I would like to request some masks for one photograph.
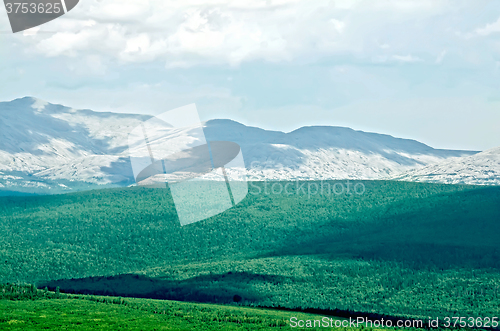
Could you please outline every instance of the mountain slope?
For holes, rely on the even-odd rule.
[[[490,185],[500,185],[500,146],[474,155],[452,160],[448,160],[438,164],[428,166],[393,177],[396,179],[406,181],[429,182],[453,184],[467,184]]]
[[[145,116],[94,112],[89,110],[78,110],[58,105],[49,104],[34,98],[27,97],[9,102],[0,102],[0,170],[33,172],[46,169],[50,166],[54,166],[67,163],[77,158],[92,155],[106,155],[123,153],[127,148],[127,133],[149,117]],[[16,156],[9,159],[12,155]]]
[[[289,133],[267,131],[258,128],[248,127],[236,122],[228,120],[214,120],[207,122],[204,129],[208,140],[225,140],[237,142],[242,148],[249,177],[256,180],[271,179],[275,180],[292,179],[314,180],[323,179],[380,179],[391,175],[437,163],[447,159],[459,157],[477,153],[468,151],[438,150],[413,140],[397,138],[387,135],[364,132],[342,127],[326,127],[320,126],[304,127]]]
[[[89,110],[78,110],[45,102],[35,98],[28,97],[0,103],[0,189],[16,190],[23,188],[34,192],[38,190],[46,191],[79,189],[94,185],[126,186],[134,183],[130,160],[128,135],[135,128],[152,116],[96,112]],[[249,179],[255,180],[379,179],[441,162],[448,159],[475,154],[469,151],[438,150],[413,140],[396,138],[386,135],[363,132],[341,127],[304,127],[289,133],[270,131],[248,126],[229,120],[212,120],[204,123],[204,131],[208,141],[233,141],[241,146]],[[165,123],[154,122],[150,138],[152,146],[166,154],[171,149],[189,147],[182,138],[190,134],[189,130],[177,130]],[[232,177],[245,175],[232,173]]]
[[[89,110],[77,110],[59,105],[51,104],[35,98],[26,97],[8,102],[0,102],[0,187],[17,188],[29,188],[33,190],[60,188],[65,188],[67,184],[72,185],[71,181],[89,182],[95,184],[110,184],[116,182],[116,173],[108,173],[109,159],[117,159],[128,149],[127,138],[128,132],[145,120],[149,119],[149,116],[94,112]],[[68,166],[83,168],[82,160],[90,160],[100,158],[96,164],[99,169],[87,170],[95,173],[90,176],[58,176],[54,175],[44,178],[44,174],[51,169]],[[90,180],[96,175],[96,180]],[[130,182],[130,177],[125,179]],[[119,178],[119,182],[125,178]],[[114,180],[109,180],[109,176]],[[64,180],[64,184],[59,183]]]

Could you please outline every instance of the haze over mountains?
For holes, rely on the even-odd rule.
[[[280,180],[355,179],[378,179],[395,178],[404,180],[433,181],[456,183],[500,184],[499,149],[481,153],[469,151],[439,150],[413,140],[396,138],[387,135],[357,131],[342,127],[304,127],[289,133],[270,131],[248,126],[229,120],[212,120],[203,124],[207,141],[233,141],[241,146],[249,180]],[[151,117],[144,115],[138,115],[96,112],[89,110],[79,110],[52,104],[30,97],[0,103],[0,190],[44,192],[68,191],[90,187],[123,186],[134,184],[134,179],[129,158],[130,154],[128,136],[132,130]],[[151,141],[168,150],[173,143],[178,144],[186,133],[158,123],[158,136]]]

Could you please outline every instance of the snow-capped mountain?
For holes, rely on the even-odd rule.
[[[127,138],[128,132],[148,118],[147,116],[93,112],[89,110],[78,110],[48,103],[34,98],[28,97],[0,103],[0,188],[16,189],[21,187],[42,188],[66,187],[63,180],[105,184],[130,181],[130,172],[122,173],[113,169],[107,172],[106,167],[113,168],[121,166],[114,163],[123,161],[120,157],[128,149]],[[85,176],[80,176],[77,170],[57,177],[57,169],[61,167],[70,167],[74,166],[85,172]],[[94,160],[93,165],[82,170],[87,164],[81,160]],[[62,181],[60,183],[50,182],[51,178]],[[54,169],[54,174],[48,174],[49,169]]]
[[[478,152],[434,149],[417,141],[397,138],[387,135],[358,131],[343,127],[329,127],[323,126],[303,127],[290,133],[276,132],[245,126],[239,123],[227,120],[217,120],[206,122],[205,132],[208,140],[226,140],[238,143],[242,148],[249,178],[257,180],[269,179],[273,180],[288,179],[316,180],[339,179],[380,179],[412,169],[416,169],[445,160],[474,154]]]
[[[494,185],[500,185],[500,146],[471,156],[445,161],[434,165],[430,165],[419,169],[413,170],[398,176],[394,176],[394,179],[406,181],[431,182],[439,183],[456,184]]]
[[[109,113],[80,110],[53,104],[29,97],[8,102],[0,102],[0,190],[14,190],[30,188],[34,191],[52,191],[57,188],[64,190],[79,189],[94,185],[126,186],[135,183],[130,162],[129,133],[152,116]],[[289,133],[270,131],[248,126],[229,120],[212,120],[205,123],[203,130],[208,141],[230,141],[238,143],[241,147],[249,179],[257,180],[324,179],[379,179],[435,164],[454,158],[473,155],[477,152],[464,151],[438,150],[413,140],[402,139],[380,134],[363,132],[341,127],[304,127]],[[187,133],[159,121],[152,131],[152,146],[158,149],[169,150],[174,144],[177,148]]]

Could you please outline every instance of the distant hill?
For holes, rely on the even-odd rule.
[[[433,165],[428,166],[408,172],[402,175],[395,176],[395,179],[407,181],[428,182],[454,184],[466,184],[489,185],[500,185],[500,146],[474,155],[457,159],[449,160]]]
[[[8,102],[0,102],[0,190],[39,193],[61,192],[97,187],[114,187],[135,184],[129,158],[128,133],[152,116],[97,112],[90,110],[80,110],[53,104],[31,97],[26,97]],[[207,141],[233,141],[241,146],[250,179],[259,180],[269,179],[273,180],[364,179],[380,179],[438,163],[453,158],[472,155],[477,152],[434,149],[417,141],[392,137],[387,135],[358,131],[342,127],[326,127],[322,126],[304,127],[289,133],[270,131],[245,125],[229,120],[210,120],[203,125]],[[168,150],[177,138],[186,133],[158,123],[156,134],[160,137],[152,142],[158,148]]]

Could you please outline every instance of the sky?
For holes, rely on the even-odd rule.
[[[248,125],[287,132],[308,125],[342,126],[417,140],[436,148],[483,150],[500,146],[500,0],[314,0],[167,1],[161,0],[80,0],[79,4],[64,16],[39,27],[15,34],[11,32],[6,12],[0,8],[0,101],[30,96],[76,108],[131,113],[157,114],[195,102],[202,119],[229,118]]]

